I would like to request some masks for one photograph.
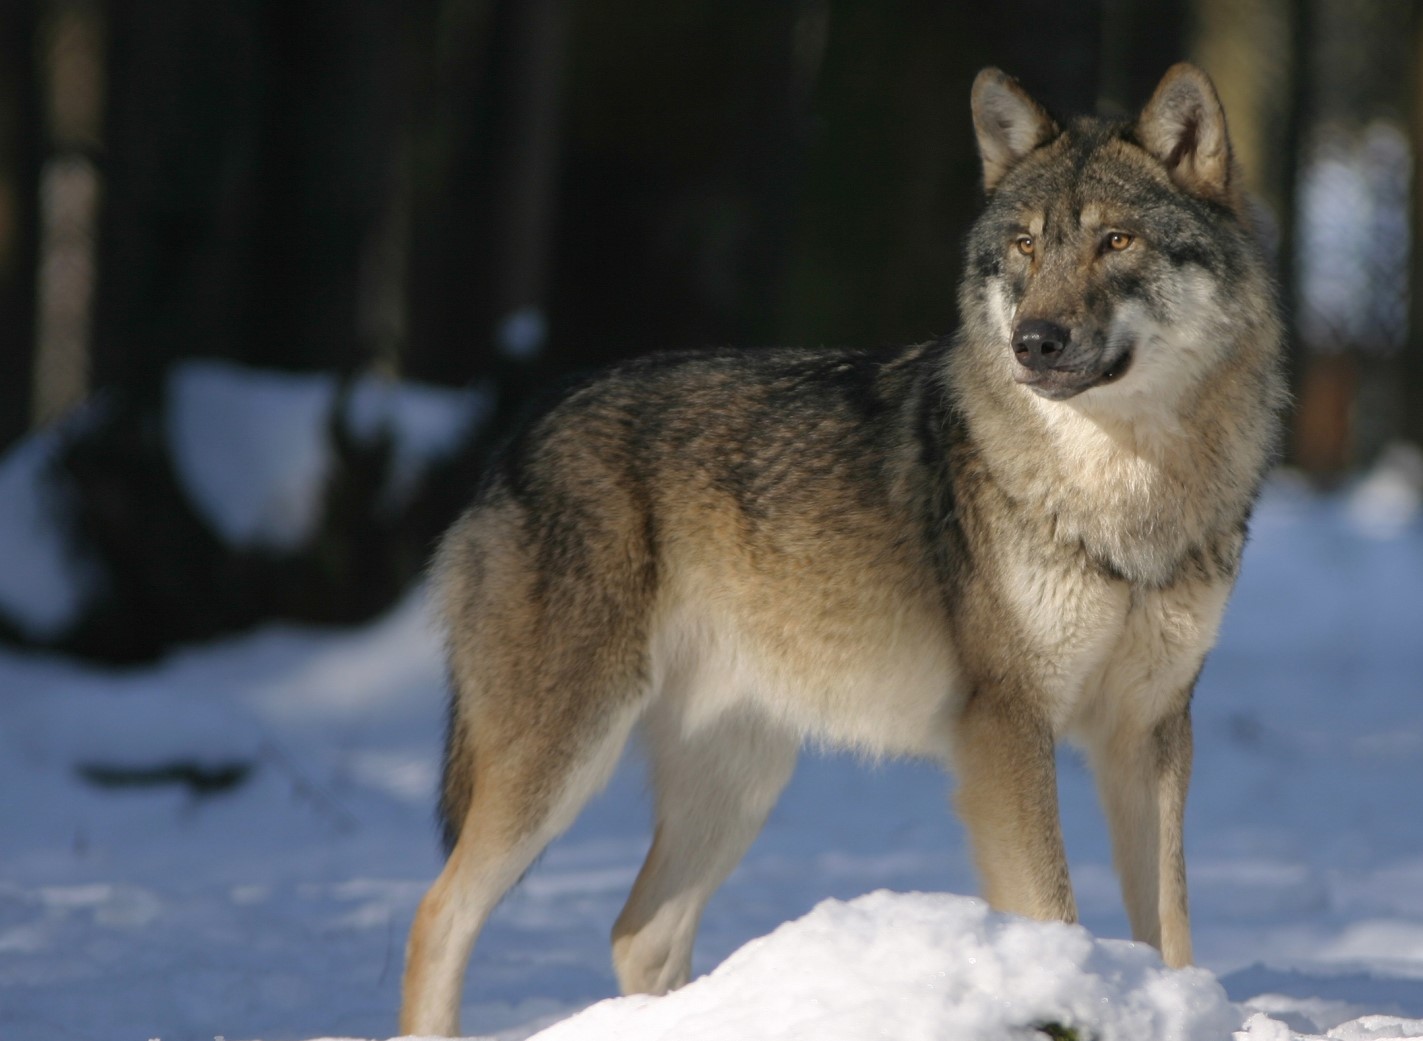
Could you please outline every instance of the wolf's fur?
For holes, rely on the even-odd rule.
[[[409,941],[401,1030],[454,1034],[467,954],[490,909],[608,776],[635,724],[646,736],[656,796],[655,841],[612,936],[622,990],[661,992],[686,982],[701,909],[759,831],[807,737],[877,755],[929,756],[952,766],[986,896],[996,908],[1069,921],[1076,912],[1058,822],[1053,746],[1061,738],[1080,743],[1097,775],[1133,935],[1159,947],[1173,966],[1191,961],[1181,824],[1191,761],[1190,695],[1238,569],[1248,514],[1270,457],[1281,400],[1278,323],[1269,281],[1246,225],[1218,100],[1205,75],[1185,65],[1171,69],[1136,123],[1056,122],[1000,71],[980,73],[972,100],[989,201],[969,240],[960,333],[950,341],[899,349],[690,353],[632,361],[575,388],[525,430],[493,464],[475,505],[445,538],[435,569],[454,685],[442,808],[453,845],[446,868],[421,904]]]

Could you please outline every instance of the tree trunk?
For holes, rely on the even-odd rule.
[[[1184,0],[1102,0],[1102,44],[1097,106],[1102,115],[1116,117],[1134,117],[1145,103],[1166,70],[1185,56],[1188,20],[1188,3]]]
[[[0,450],[25,433],[33,417],[33,394],[36,353],[36,300],[39,236],[39,184],[42,154],[42,135],[39,74],[36,59],[38,21],[36,0],[0,0],[0,243]]]
[[[490,60],[498,48],[493,4],[467,0],[449,0],[412,9],[409,27],[418,59],[411,72],[413,82],[408,120],[410,227],[406,277],[407,337],[400,356],[400,371],[413,378],[462,386],[489,375],[493,362],[491,290],[492,269],[485,257],[492,237],[490,199],[493,189],[491,149],[497,81]]]
[[[1412,169],[1412,234],[1409,325],[1409,334],[1401,352],[1400,369],[1402,392],[1401,435],[1416,445],[1423,446],[1423,9],[1416,3],[1413,7],[1412,32],[1413,60],[1411,64],[1410,139],[1413,154]]]
[[[110,0],[108,24],[110,83],[106,131],[105,204],[101,223],[94,368],[97,384],[151,385],[172,360],[190,356],[218,356],[289,369],[352,369],[372,351],[360,324],[370,255],[395,182],[394,148],[400,120],[400,7],[375,0],[289,4],[236,0],[177,5],[157,0]]]
[[[261,123],[248,263],[248,304],[244,315],[241,357],[268,367],[349,371],[369,359],[374,349],[361,330],[362,296],[367,289],[367,262],[376,246],[379,223],[395,184],[401,103],[401,7],[378,0],[309,0],[305,3],[259,4],[262,47]]]
[[[246,312],[253,304],[247,292],[252,257],[250,232],[259,205],[255,187],[261,119],[260,43],[254,3],[231,0],[192,5],[153,0],[109,0],[107,22],[109,86],[106,102],[104,169],[105,198],[100,219],[92,365],[95,386],[152,386],[171,360],[190,355],[242,356]]]

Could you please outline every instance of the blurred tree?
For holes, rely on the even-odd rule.
[[[39,188],[42,157],[41,87],[36,58],[39,21],[37,0],[0,0],[0,450],[27,431],[31,419],[36,353],[36,300],[39,236]]]
[[[983,65],[996,65],[1019,78],[1028,90],[1058,112],[1092,112],[1104,86],[1099,76],[1104,38],[1100,3],[1065,5],[1045,0],[1008,0],[992,7],[916,2],[884,4],[863,0],[841,0],[827,4],[827,43],[814,97],[782,332],[791,339],[812,343],[892,343],[926,339],[953,330],[963,234],[981,206],[980,170],[968,106],[971,81]]]
[[[921,338],[952,328],[960,236],[976,208],[977,165],[965,100],[979,66],[997,62],[1061,109],[1134,108],[1182,47],[1183,0],[1149,8],[1140,0],[1065,6],[1046,0],[1014,0],[990,12],[917,0],[888,5],[861,0],[695,0],[655,6],[631,0],[429,0],[395,7],[374,1],[273,6],[242,0],[174,10],[147,0],[111,0],[108,171],[97,326],[99,383],[153,375],[171,358],[201,352],[293,367],[350,366],[375,352],[361,323],[362,298],[390,300],[383,337],[399,346],[402,372],[447,382],[524,379],[661,347],[781,341],[885,342]],[[547,356],[532,369],[499,353],[538,346],[548,335]]]
[[[1423,3],[1413,2],[1411,9],[1410,40],[1412,58],[1407,85],[1409,92],[1409,136],[1412,152],[1412,185],[1409,322],[1409,336],[1400,357],[1401,383],[1401,435],[1419,446],[1423,446]]]
[[[402,5],[378,0],[307,0],[301,3],[256,3],[256,23],[262,48],[255,92],[261,103],[254,204],[249,226],[241,357],[253,363],[281,368],[322,368],[350,371],[369,361],[373,347],[361,326],[362,295],[372,289],[366,274],[387,200],[395,189],[404,79],[400,56]]]
[[[95,333],[95,384],[147,389],[66,459],[83,501],[82,521],[123,585],[85,638],[108,653],[152,653],[164,636],[135,630],[131,608],[187,636],[260,617],[265,607],[322,619],[373,612],[406,578],[477,479],[479,452],[504,434],[529,397],[567,371],[647,351],[724,344],[909,342],[953,331],[963,233],[981,206],[980,173],[968,107],[970,82],[983,65],[1000,65],[1056,111],[1132,115],[1186,45],[1187,12],[1224,7],[1216,0],[1001,1],[995,8],[922,0],[682,0],[672,5],[633,0],[319,0],[295,6],[239,0],[173,6],[149,0],[107,0],[109,84],[102,155],[105,179]],[[389,459],[348,451],[332,487],[333,518],[299,560],[240,558],[184,513],[183,488],[163,474],[162,376],[173,361],[197,353],[280,367],[348,370],[379,359],[407,376],[458,384],[485,382],[500,390],[495,420],[389,525],[367,501]],[[1252,95],[1250,142],[1271,141]],[[189,546],[171,554],[151,537],[157,529]],[[1239,74],[1237,54],[1217,74],[1225,89]],[[1250,0],[1259,7],[1306,0]]]
[[[478,260],[490,236],[485,225],[490,182],[486,144],[495,110],[491,68],[495,0],[435,0],[415,5],[409,28],[413,61],[408,143],[410,228],[406,277],[407,336],[400,354],[401,372],[414,378],[457,384],[468,383],[487,370],[490,345],[477,323],[486,273]]]
[[[547,332],[547,287],[560,183],[561,111],[569,16],[567,0],[453,0],[431,11],[418,27],[434,44],[439,57],[416,90],[421,102],[414,113],[418,165],[409,289],[411,334],[402,359],[402,370],[415,377],[461,384],[491,376],[512,379],[543,350]]]
[[[1187,57],[1191,13],[1189,0],[1101,0],[1102,37],[1098,97],[1098,108],[1103,114],[1134,117],[1151,94],[1167,68]],[[1204,5],[1212,0],[1197,0]]]
[[[39,63],[44,95],[44,152],[41,180],[40,234],[33,422],[41,425],[64,415],[83,400],[88,390],[88,357],[94,277],[95,229],[102,190],[98,161],[102,148],[102,120],[104,85],[102,0],[46,0],[42,10]]]
[[[506,6],[508,55],[504,80],[505,115],[491,200],[495,215],[490,249],[497,262],[491,288],[496,328],[495,338],[500,351],[517,359],[534,357],[544,348],[548,266],[556,204],[561,131],[561,97],[569,13],[567,0],[521,0]]]
[[[110,0],[105,178],[94,352],[96,383],[151,383],[174,358],[214,354],[282,368],[352,368],[370,352],[360,326],[364,266],[395,181],[400,103],[400,6],[369,0],[276,4],[237,0],[177,6],[152,0]]]
[[[1409,33],[1412,0],[1310,0],[1304,16],[1314,24],[1300,68],[1308,92],[1303,132],[1295,150],[1300,171],[1294,252],[1296,327],[1304,347],[1293,445],[1297,461],[1319,479],[1339,479],[1360,463],[1370,463],[1399,426],[1401,406],[1397,375],[1400,355],[1408,336],[1409,188],[1410,145],[1405,127],[1413,56]]]
[[[794,207],[794,178],[805,141],[806,80],[817,60],[817,23],[824,5],[810,0],[693,0],[653,6],[636,0],[589,0],[573,9],[559,231],[552,274],[550,364],[561,367],[598,362],[660,348],[764,343],[776,336],[776,317]]]
[[[260,42],[253,4],[227,0],[201,5],[170,5],[157,0],[109,0],[108,75],[104,138],[105,203],[102,210],[91,366],[97,386],[127,385],[156,380],[169,362],[191,353],[241,357],[247,300],[243,290],[251,263],[250,225],[256,205],[255,177],[262,117],[258,81]]]
[[[1214,78],[1228,115],[1232,145],[1244,175],[1246,187],[1258,209],[1261,236],[1275,263],[1283,314],[1290,332],[1287,337],[1288,369],[1292,396],[1298,399],[1304,366],[1303,345],[1296,328],[1296,234],[1301,151],[1313,103],[1310,64],[1314,0],[1193,0],[1191,53]]]
[[[1006,12],[927,2],[873,3],[866,0],[796,0],[775,4],[697,0],[653,7],[630,0],[588,0],[575,8],[569,72],[568,119],[551,312],[555,362],[594,362],[659,348],[778,342],[903,342],[951,330],[961,234],[978,206],[978,170],[967,107],[969,85],[980,66],[993,61],[1021,75],[1029,87],[1062,108],[1090,110],[1097,98],[1102,25],[1097,4],[1065,6],[1043,0],[1013,0]]]

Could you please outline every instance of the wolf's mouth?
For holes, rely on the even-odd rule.
[[[1134,358],[1134,351],[1129,345],[1107,367],[1094,385],[1102,385],[1117,381],[1125,374],[1130,367]]]
[[[1053,400],[1065,400],[1091,389],[1117,382],[1126,374],[1134,358],[1134,348],[1129,345],[1103,364],[1082,368],[1039,369],[1035,370],[1020,366],[1015,373],[1016,381],[1028,387],[1040,396]]]

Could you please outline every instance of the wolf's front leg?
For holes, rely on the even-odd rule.
[[[1190,775],[1193,744],[1188,695],[1181,698],[1182,706],[1154,724],[1136,725],[1130,718],[1086,745],[1111,835],[1114,858],[1134,939],[1150,943],[1161,951],[1167,964],[1177,968],[1192,962],[1183,838],[1185,802]]]
[[[974,692],[956,727],[954,766],[958,782],[956,804],[969,833],[986,900],[996,909],[1045,920],[1076,921],[1077,916],[1059,820],[1053,736],[1050,727],[1029,702],[1003,689]]]

